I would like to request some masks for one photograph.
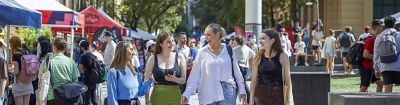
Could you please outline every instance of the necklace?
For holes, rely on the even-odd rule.
[[[222,52],[221,48],[222,50],[222,46],[220,43],[218,47],[216,48],[218,49],[212,49],[211,46],[208,46],[208,48],[213,54],[215,58],[218,58],[220,54],[221,50]]]

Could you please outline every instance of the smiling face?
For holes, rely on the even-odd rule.
[[[173,39],[170,35],[167,39],[166,37],[166,40],[165,40],[160,44],[162,51],[166,51],[169,52],[173,51],[174,48]]]
[[[205,36],[208,43],[211,44],[220,43],[220,34],[219,36],[216,32],[215,34],[214,31],[211,27],[207,27],[205,30]]]
[[[265,33],[261,33],[260,36],[260,41],[259,39],[261,47],[266,49],[270,49],[275,40],[276,39],[272,39]]]
[[[126,52],[127,58],[132,58],[134,55],[134,46],[130,44],[128,44],[128,46],[126,50],[128,50]],[[126,59],[129,60],[131,59]]]

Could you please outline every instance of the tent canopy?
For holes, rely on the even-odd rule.
[[[140,29],[135,29],[138,31],[130,30],[131,31],[129,36],[133,38],[147,40],[155,39],[155,36],[151,34]]]
[[[0,25],[8,25],[23,26],[27,26],[31,27],[40,28],[42,24],[41,19],[41,13],[37,11],[33,10],[30,9],[18,3],[13,0],[0,0]]]
[[[396,20],[396,24],[399,23],[400,23],[400,12],[398,12],[398,13],[390,15],[391,16],[395,18]],[[379,20],[383,22],[384,20],[384,19],[383,17],[382,19]]]
[[[17,2],[24,6],[25,6],[31,9],[34,9],[41,12],[42,14],[42,22],[44,25],[48,25],[54,27],[70,27],[78,24],[82,24],[83,23],[78,23],[78,13],[69,8],[54,0],[14,0]]]
[[[85,15],[84,20],[85,21],[84,30],[85,33],[95,34],[99,32],[99,30],[103,30],[102,29],[109,31],[114,31],[123,36],[126,35],[126,28],[124,27],[120,24],[114,21],[113,19],[103,12],[103,10],[99,9],[96,10],[94,7],[90,6],[89,7],[79,13]],[[71,29],[67,28],[52,28],[53,33],[54,32],[58,32],[69,33]],[[76,30],[80,32],[83,29],[81,28],[76,28],[78,29]]]

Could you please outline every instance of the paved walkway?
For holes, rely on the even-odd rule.
[[[198,95],[196,94],[192,94],[192,95],[189,100],[189,104],[192,105],[198,105],[199,103],[198,99]],[[99,86],[100,91],[101,89],[101,95],[103,98],[104,100],[104,97],[107,97],[107,90],[106,83],[101,84]],[[144,97],[140,97],[139,99],[142,105],[145,105],[145,99]],[[250,85],[250,81],[247,81],[247,85],[251,86]],[[237,103],[239,103],[239,99],[237,99]],[[236,104],[239,105],[241,104]],[[102,103],[101,105],[103,105]]]

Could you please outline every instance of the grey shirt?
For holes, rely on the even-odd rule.
[[[397,62],[389,63],[381,63],[380,58],[380,53],[378,49],[377,48],[379,47],[379,43],[381,43],[384,34],[385,35],[393,32],[397,32],[394,28],[390,28],[385,30],[376,37],[374,45],[374,51],[373,66],[374,70],[378,72],[389,71],[400,71],[400,60],[395,61]],[[399,52],[400,46],[400,36],[396,36],[398,37],[395,37],[395,41],[397,46],[396,47],[397,52]]]
[[[350,49],[350,47],[340,47],[340,51],[341,53],[346,52],[348,52]],[[347,33],[347,35],[349,35],[351,39],[351,44],[354,44],[356,40],[355,39],[354,35],[350,33]],[[337,40],[339,40],[340,41],[345,34],[346,33],[343,33],[339,35]]]

